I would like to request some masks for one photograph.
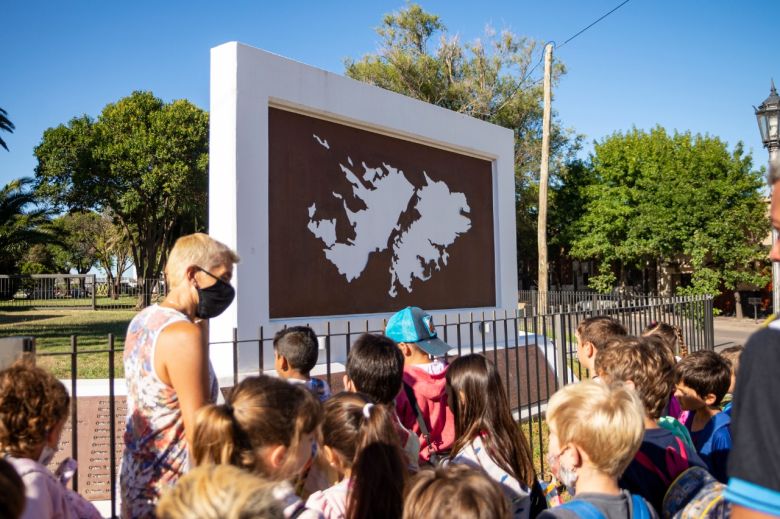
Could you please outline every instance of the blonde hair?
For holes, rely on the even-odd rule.
[[[185,277],[187,268],[194,265],[206,270],[210,270],[219,266],[236,264],[240,261],[238,254],[227,246],[204,233],[195,233],[178,238],[169,254],[165,269],[165,274],[169,285],[175,288]]]
[[[498,484],[482,471],[463,464],[450,464],[441,468],[421,470],[412,480],[406,495],[403,511],[403,519],[444,519],[454,517],[465,519],[505,519],[511,517],[506,499]]]
[[[298,462],[292,454],[296,452],[304,434],[315,432],[322,420],[322,410],[319,400],[302,385],[292,384],[277,378],[262,375],[246,378],[233,388],[223,405],[210,404],[200,409],[196,415],[192,451],[193,458],[196,464],[231,464],[263,475],[276,480],[286,479],[295,475],[294,468]],[[262,459],[263,448],[284,445],[287,449],[287,455],[281,468],[275,469],[265,466]]]
[[[162,496],[156,509],[158,519],[232,519],[255,518],[280,519],[284,517],[281,504],[273,496],[273,488],[275,484],[238,468],[227,465],[209,465],[195,468],[180,479],[172,489]]]
[[[553,395],[548,404],[546,416],[548,422],[557,434],[560,445],[575,444],[586,453],[597,470],[612,477],[619,477],[628,466],[641,445],[644,432],[644,412],[642,404],[636,392],[619,384],[613,387],[594,381],[585,381],[564,387]]]

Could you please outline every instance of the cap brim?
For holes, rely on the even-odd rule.
[[[435,357],[444,357],[452,348],[448,344],[436,337],[423,340],[413,343],[426,353]]]

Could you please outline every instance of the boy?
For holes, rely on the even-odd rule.
[[[626,336],[627,332],[623,325],[614,319],[606,316],[596,316],[584,320],[580,322],[575,333],[577,341],[577,357],[581,366],[587,369],[591,378],[596,378],[597,375],[594,368],[594,359],[599,350],[603,349],[609,341],[616,337]]]
[[[732,444],[730,430],[730,416],[722,412],[718,406],[729,388],[731,381],[731,369],[727,361],[713,351],[702,350],[692,353],[677,364],[675,370],[676,388],[675,395],[684,410],[689,412],[684,424],[690,432],[695,447],[700,457],[704,460],[713,476],[723,483],[727,483],[727,461]]]
[[[739,361],[741,354],[744,349],[743,345],[736,345],[725,349],[720,352],[721,357],[729,362],[731,371],[731,380],[729,388],[721,403],[721,410],[730,417],[731,417],[733,394],[736,384],[736,379],[739,368]]]
[[[576,487],[575,499],[563,505],[542,512],[538,518],[573,519],[579,517],[628,518],[635,517],[657,518],[656,513],[643,498],[620,489],[618,479],[639,449],[644,434],[644,409],[636,392],[620,384],[612,388],[594,381],[587,381],[562,388],[549,401],[546,415],[550,433],[548,449],[551,469],[558,480],[564,482],[572,491]]]
[[[276,333],[273,343],[275,358],[275,367],[278,375],[292,383],[298,383],[303,384],[323,402],[330,397],[331,392],[327,382],[310,376],[310,372],[316,364],[318,357],[318,343],[317,336],[311,328],[306,326],[296,326],[284,329]]]
[[[403,356],[403,390],[396,399],[398,415],[405,427],[411,429],[418,437],[420,444],[420,463],[430,463],[432,453],[441,458],[449,451],[454,441],[454,419],[451,411],[447,404],[446,383],[447,363],[442,359],[448,352],[451,347],[439,339],[435,331],[431,315],[416,307],[408,307],[393,315],[387,323],[385,332],[387,336],[395,341]]]
[[[401,390],[403,371],[403,360],[401,352],[394,342],[386,336],[364,333],[352,345],[347,359],[346,372],[344,379],[344,386],[347,391],[364,393],[374,400],[377,405],[384,405],[391,409],[396,419],[396,428],[399,434],[400,445],[408,457],[410,470],[417,471],[420,447],[418,438],[401,424],[395,409],[395,399]]]
[[[668,355],[648,338],[624,337],[609,342],[596,356],[595,367],[597,374],[608,384],[622,382],[636,390],[644,407],[644,436],[639,450],[619,480],[620,487],[643,497],[661,514],[662,502],[667,489],[677,476],[691,466],[706,467],[695,451],[669,430],[659,427],[657,421],[663,413],[674,387],[674,366]]]

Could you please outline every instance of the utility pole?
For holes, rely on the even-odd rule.
[[[549,43],[545,45],[544,66],[544,79],[543,84],[544,92],[543,97],[544,101],[543,112],[542,143],[539,184],[538,219],[538,279],[537,284],[539,292],[538,308],[540,313],[547,313],[548,279],[547,233],[547,209],[549,165],[549,157],[551,114],[551,71],[553,44]]]

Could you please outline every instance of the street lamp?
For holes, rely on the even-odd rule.
[[[780,97],[777,93],[773,80],[771,82],[770,95],[758,108],[754,108],[763,144],[769,153],[769,171],[771,172],[778,159],[778,152],[780,149]],[[780,263],[773,262],[772,270],[773,304],[773,312],[776,313],[780,312]],[[773,244],[778,238],[778,232],[773,228],[772,234]],[[772,186],[770,182],[770,190]]]

